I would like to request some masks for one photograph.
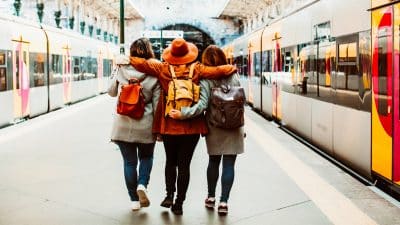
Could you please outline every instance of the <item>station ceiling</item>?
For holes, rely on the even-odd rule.
[[[222,17],[222,16],[226,16],[236,18],[246,18],[257,12],[261,10],[265,10],[267,8],[271,5],[280,1],[281,0],[229,0],[225,7],[219,16]]]
[[[254,13],[265,9],[271,5],[282,0],[125,0],[125,18],[130,19],[134,19],[147,18],[156,16],[161,17],[168,17],[172,15],[184,18],[188,16],[191,17],[221,17],[242,18],[246,18]],[[93,0],[89,3],[93,5],[97,12],[111,15],[116,18],[119,18],[120,0]]]

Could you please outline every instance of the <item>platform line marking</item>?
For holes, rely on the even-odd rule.
[[[262,148],[286,173],[298,186],[315,204],[328,218],[333,224],[344,225],[344,224],[359,225],[373,225],[377,224],[376,222],[363,212],[351,201],[323,179],[308,166],[291,153],[274,138],[264,130],[258,127],[258,125],[246,116],[246,130],[257,143],[261,146],[267,146]]]
[[[85,100],[76,104],[70,105],[56,111],[48,113],[32,119],[1,129],[0,130],[0,144],[4,142],[9,141],[34,131],[40,128],[48,125],[54,122],[73,115],[89,107],[93,107],[93,105],[99,104],[101,101],[105,101],[107,99],[103,96],[97,96],[87,100]]]

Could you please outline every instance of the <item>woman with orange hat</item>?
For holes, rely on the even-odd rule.
[[[161,62],[153,59],[146,59],[135,57],[130,57],[130,64],[138,71],[158,77],[162,89],[153,124],[153,133],[162,135],[166,155],[165,178],[167,195],[160,205],[169,208],[175,214],[180,216],[183,212],[182,205],[186,197],[190,176],[190,163],[196,146],[201,135],[205,135],[208,131],[203,114],[186,120],[175,120],[165,115],[166,105],[166,98],[169,83],[172,79],[171,70],[170,65],[179,80],[180,77],[187,77],[190,71],[190,67],[193,65],[193,71],[192,80],[195,84],[199,84],[199,79],[216,79],[231,75],[236,72],[236,67],[230,65],[226,65],[215,67],[205,66],[196,61],[198,54],[198,50],[195,45],[180,38],[173,40],[170,46],[164,50],[162,57],[165,62]],[[175,201],[173,200],[176,189],[177,185],[177,193]]]

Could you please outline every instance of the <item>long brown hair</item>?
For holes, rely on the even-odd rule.
[[[227,61],[225,54],[222,50],[215,45],[209,45],[204,51],[202,55],[202,63],[207,66],[216,66],[228,64]]]
[[[151,44],[148,38],[139,38],[132,43],[130,47],[130,56],[134,56],[147,59],[151,58],[155,58],[154,52],[153,52]]]

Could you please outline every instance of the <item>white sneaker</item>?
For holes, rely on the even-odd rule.
[[[132,211],[136,211],[140,209],[141,207],[140,202],[138,201],[132,201],[131,203],[131,207]]]
[[[145,186],[141,184],[139,184],[137,188],[137,194],[139,198],[140,206],[143,207],[148,207],[150,204],[150,202],[147,195],[147,190]]]

